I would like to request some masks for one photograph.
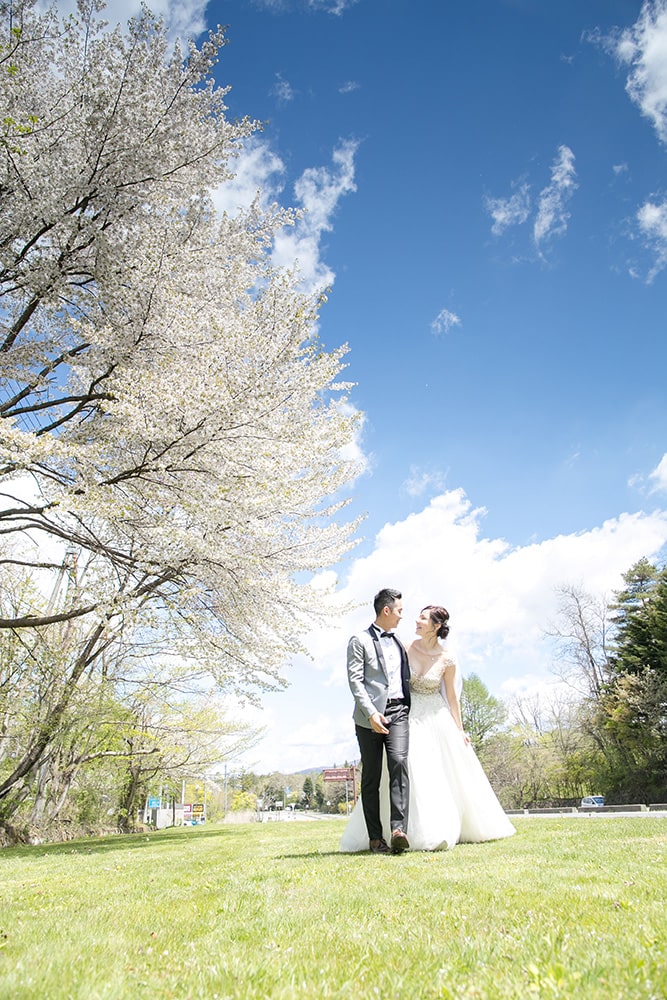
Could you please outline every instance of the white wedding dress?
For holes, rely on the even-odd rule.
[[[411,849],[427,851],[452,848],[457,842],[478,842],[510,837],[515,831],[498,800],[472,747],[466,744],[450,712],[444,694],[443,673],[452,660],[441,657],[423,676],[411,675],[411,699],[408,758],[410,783],[409,816],[407,834]],[[368,850],[369,840],[360,799],[353,810],[340,842],[339,850],[348,853]],[[381,817],[385,841],[390,842],[390,821],[388,775],[385,761],[380,790]]]

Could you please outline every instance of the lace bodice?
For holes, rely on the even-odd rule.
[[[413,693],[421,695],[433,695],[440,694],[440,687],[443,674],[445,670],[448,666],[453,665],[453,661],[446,657],[436,661],[432,667],[424,674],[418,675],[411,672],[410,681],[410,688]]]

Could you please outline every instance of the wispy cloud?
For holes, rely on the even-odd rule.
[[[403,488],[408,495],[415,497],[430,493],[443,491],[446,484],[447,475],[441,471],[428,471],[412,466],[410,469],[410,474],[403,484]]]
[[[561,145],[552,166],[550,183],[540,193],[536,217],[533,228],[533,239],[538,250],[549,240],[566,232],[569,215],[565,207],[577,186],[574,164],[574,155],[569,147]]]
[[[343,140],[332,153],[333,169],[326,167],[314,167],[306,169],[294,186],[297,205],[302,208],[302,214],[293,229],[285,229],[276,237],[274,249],[274,262],[280,266],[297,267],[303,286],[309,289],[323,289],[332,284],[335,274],[321,261],[321,240],[324,233],[332,229],[332,220],[340,200],[343,196],[356,190],[354,179],[355,168],[354,160],[358,144],[355,140]]]
[[[278,13],[288,10],[291,6],[288,0],[252,0],[253,5],[256,7],[272,11]]]
[[[308,5],[311,9],[327,13],[338,16],[342,15],[345,11],[355,5],[360,0],[308,0]]]
[[[667,453],[665,453],[656,468],[650,473],[649,478],[653,483],[651,488],[651,492],[667,492]]]
[[[665,453],[656,467],[647,475],[643,472],[635,472],[628,480],[628,486],[637,490],[644,495],[662,492],[667,492],[667,453]]]
[[[431,324],[431,330],[435,335],[448,334],[452,327],[461,325],[461,320],[459,316],[452,312],[446,309],[442,309]]]
[[[279,267],[297,270],[303,288],[308,291],[323,290],[333,284],[335,274],[322,259],[322,236],[332,230],[334,215],[343,196],[356,190],[354,179],[355,168],[354,159],[359,144],[352,140],[342,140],[332,153],[332,167],[312,167],[305,170],[294,185],[294,199],[283,198],[285,167],[281,159],[264,140],[256,138],[247,141],[234,164],[235,177],[216,190],[213,200],[218,211],[234,215],[250,206],[256,198],[263,208],[278,200],[296,206],[299,214],[293,226],[287,227],[277,233],[274,241],[273,262]]]
[[[253,0],[255,6],[277,13],[281,13],[289,11],[309,10],[339,16],[356,4],[360,0]]]
[[[338,92],[342,94],[347,94],[352,92],[360,88],[360,84],[355,81],[347,81],[338,88]]]
[[[531,209],[530,188],[527,183],[522,183],[518,190],[508,198],[495,198],[487,197],[485,201],[486,207],[493,220],[492,231],[493,235],[500,235],[510,226],[522,224],[527,221]]]
[[[550,181],[541,191],[533,205],[529,183],[523,179],[515,184],[517,190],[507,198],[485,197],[485,208],[493,220],[491,230],[494,235],[499,236],[509,228],[527,223],[534,209],[533,226],[533,243],[539,254],[543,257],[543,250],[550,240],[566,232],[569,215],[566,206],[577,186],[574,154],[568,146],[561,144],[552,163]]]
[[[667,143],[667,0],[644,0],[636,23],[623,30],[617,29],[606,35],[599,31],[588,34],[589,41],[599,45],[627,69],[626,91],[641,113],[652,125],[660,142]],[[667,200],[649,198],[638,210],[636,216],[638,235],[653,259],[653,264],[647,271],[634,264],[629,268],[631,276],[645,279],[649,284],[667,265]],[[628,170],[626,163],[613,167],[615,173]]]
[[[648,273],[646,280],[650,283],[660,271],[664,269],[667,264],[667,200],[659,203],[648,201],[637,211],[637,221],[640,233],[647,247],[651,252],[654,258],[654,263]]]
[[[279,72],[275,74],[276,80],[270,91],[271,96],[273,96],[278,100],[279,104],[288,104],[295,98],[296,92],[290,83],[279,73]]]
[[[356,429],[353,437],[340,451],[340,457],[345,461],[351,463],[358,469],[358,476],[370,470],[371,458],[364,450],[363,441],[364,427],[366,420],[365,414],[358,410],[348,401],[337,403],[338,408],[346,417],[356,417]]]

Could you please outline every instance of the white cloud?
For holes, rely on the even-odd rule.
[[[359,0],[254,0],[255,5],[277,13],[303,9],[340,16],[348,9],[356,4]]]
[[[340,200],[345,194],[355,191],[354,174],[354,158],[358,144],[346,139],[332,153],[333,169],[322,167],[307,168],[294,185],[295,205],[300,215],[293,226],[286,227],[277,233],[274,241],[273,262],[277,267],[297,269],[303,289],[321,291],[333,284],[335,274],[322,260],[322,235],[333,228],[333,219]],[[258,196],[262,207],[282,198],[285,170],[283,162],[265,140],[254,137],[244,145],[237,159],[230,164],[235,173],[234,178],[221,185],[212,195],[217,211],[235,215],[240,209],[249,207]]]
[[[372,596],[383,586],[397,586],[404,594],[405,616],[399,631],[409,641],[417,613],[427,603],[444,603],[451,612],[451,640],[465,676],[475,671],[493,694],[502,695],[553,688],[552,645],[543,637],[558,613],[558,586],[571,584],[601,596],[621,587],[621,574],[641,557],[656,558],[667,543],[667,510],[621,515],[589,530],[514,548],[502,539],[483,535],[484,508],[474,507],[460,488],[437,495],[420,511],[394,523],[388,523],[377,534],[372,552],[353,561],[348,578],[336,596],[341,606],[352,603],[353,609],[332,625],[314,632],[307,644],[313,661],[294,663],[291,689],[272,697],[270,731],[258,752],[261,767],[295,769],[358,757],[351,714],[352,704],[345,673],[345,650],[349,635],[372,621]],[[329,749],[317,739],[317,731],[326,732]],[[657,468],[666,469],[666,459]]]
[[[647,275],[647,280],[649,284],[655,277],[667,264],[667,200],[660,203],[648,201],[637,211],[637,220],[640,232],[655,259],[654,263]]]
[[[319,748],[324,761],[337,759],[336,746],[342,743],[349,743],[349,738],[341,741],[340,734],[347,726],[348,718],[338,718],[334,719],[323,714],[313,719],[310,719],[297,729],[285,735],[285,746],[294,748],[307,747],[309,751],[315,748]]]
[[[553,237],[563,235],[566,231],[569,214],[564,208],[577,186],[575,179],[574,155],[569,147],[561,145],[552,166],[551,179],[550,184],[541,191],[538,204],[537,216],[534,223],[533,232],[534,242],[538,248]]]
[[[318,11],[323,11],[330,14],[338,16],[342,15],[345,11],[356,4],[359,0],[308,0],[308,6],[312,9]]]
[[[533,242],[541,257],[543,246],[552,239],[565,233],[569,217],[566,205],[577,187],[574,154],[568,146],[561,145],[552,164],[550,182],[541,191],[536,203],[533,225]],[[492,219],[492,234],[499,236],[510,227],[524,224],[529,218],[533,209],[529,183],[522,181],[515,192],[508,198],[485,197],[485,207]]]
[[[612,39],[607,39],[607,47],[612,47],[618,60],[630,67],[626,87],[629,96],[637,105],[642,113],[653,125],[661,141],[667,142],[667,0],[645,0],[636,23]]]
[[[360,88],[360,84],[355,81],[348,81],[342,85],[338,89],[339,93],[344,94],[350,93]]]
[[[335,275],[320,259],[322,235],[332,229],[332,220],[340,200],[346,194],[356,191],[354,180],[354,159],[358,144],[351,140],[344,140],[334,149],[332,157],[334,170],[324,167],[314,167],[306,169],[296,183],[294,188],[297,204],[304,212],[293,228],[283,230],[275,239],[273,259],[277,266],[290,268],[297,267],[303,286],[311,290],[322,290],[333,283]]]
[[[439,471],[432,471],[420,470],[416,467],[412,466],[408,477],[403,484],[403,489],[411,496],[417,497],[434,490],[442,491],[445,487],[446,475]]]
[[[486,207],[493,220],[492,231],[493,235],[501,235],[509,226],[524,224],[529,216],[531,208],[530,189],[529,185],[523,182],[518,191],[509,198],[496,198],[486,197],[485,202]]]
[[[278,102],[283,105],[291,102],[296,97],[296,92],[288,81],[282,77],[281,73],[275,73],[276,81],[270,91],[271,95],[277,98]]]
[[[435,319],[431,322],[431,329],[434,334],[438,335],[443,333],[447,334],[453,326],[461,326],[461,320],[459,316],[452,312],[446,309],[442,309]]]
[[[651,492],[667,492],[667,453],[665,453],[656,468],[650,473],[649,478],[654,484],[651,489]]]
[[[171,38],[180,38],[184,40],[195,38],[207,29],[206,9],[208,0],[152,0],[148,5],[153,14],[164,17]],[[113,28],[117,23],[125,26],[130,18],[140,14],[142,7],[140,0],[107,0],[101,16]],[[77,13],[77,0],[57,0],[56,7],[61,16]],[[43,1],[40,5],[42,9],[46,9],[51,5]]]
[[[356,417],[357,421],[355,434],[351,441],[340,450],[341,457],[344,461],[353,463],[359,470],[359,474],[368,470],[370,461],[369,457],[364,450],[363,443],[363,434],[365,422],[365,414],[355,408],[348,400],[347,402],[338,403],[339,410],[347,416],[352,416]]]
[[[638,557],[656,552],[667,542],[667,511],[653,514],[623,514],[590,531],[572,535],[562,535],[534,544],[512,548],[502,539],[485,538],[482,532],[484,508],[474,508],[462,490],[451,490],[434,498],[422,511],[383,528],[377,536],[374,553],[354,563],[344,595],[348,600],[362,599],[383,585],[402,586],[409,614],[414,615],[424,603],[445,603],[452,614],[453,632],[466,659],[481,657],[490,642],[494,648],[520,650],[528,643],[531,647],[530,662],[539,662],[532,647],[556,606],[555,586],[567,582],[582,582],[593,592],[605,591],[620,584],[620,576]],[[496,670],[496,664],[488,663],[490,677]]]
[[[232,179],[223,183],[213,194],[213,200],[217,210],[233,216],[241,209],[248,208],[259,195],[262,206],[266,207],[270,202],[275,201],[282,192],[285,169],[283,162],[271,149],[266,141],[257,137],[253,137],[246,141],[237,158],[229,163],[235,175]]]
[[[277,12],[281,12],[288,9],[289,5],[287,0],[254,0],[254,4],[259,7],[262,7],[269,10]]]

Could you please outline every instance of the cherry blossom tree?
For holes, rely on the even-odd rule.
[[[54,10],[42,15],[31,0],[0,1],[0,98],[4,110],[0,136],[0,534],[0,572],[41,578],[50,602],[32,600],[27,585],[0,626],[7,634],[64,627],[59,697],[0,785],[0,799],[27,779],[43,759],[77,686],[107,659],[115,641],[151,643],[178,662],[208,673],[224,688],[245,691],[280,684],[282,667],[306,624],[323,611],[323,595],[308,585],[308,572],[336,562],[349,545],[356,525],[340,521],[344,487],[358,470],[344,457],[356,434],[357,414],[344,400],[348,386],[340,380],[345,348],[325,352],[316,335],[321,298],[301,291],[297,274],[271,264],[271,249],[280,233],[296,221],[291,211],[257,202],[234,216],[216,214],[211,194],[233,176],[235,157],[258,126],[247,119],[231,122],[212,73],[225,38],[218,29],[200,46],[170,47],[165,26],[146,11],[125,28],[105,29],[96,0],[82,0],[77,16],[60,21]],[[68,586],[53,585],[66,568]]]

